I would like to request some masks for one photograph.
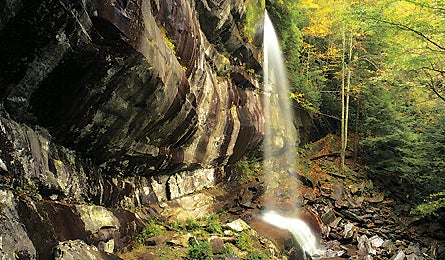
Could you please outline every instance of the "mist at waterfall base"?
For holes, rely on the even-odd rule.
[[[310,228],[305,222],[297,218],[287,217],[293,214],[292,209],[289,209],[289,204],[284,210],[279,202],[284,198],[290,202],[295,209],[299,207],[297,200],[298,196],[299,182],[290,176],[295,171],[297,158],[295,149],[298,144],[298,134],[294,125],[293,113],[291,108],[286,70],[276,34],[273,26],[266,11],[265,13],[263,42],[264,50],[264,87],[263,106],[265,119],[264,154],[264,160],[265,182],[269,190],[273,190],[275,194],[269,195],[266,200],[265,212],[262,216],[263,220],[281,229],[286,229],[292,234],[299,245],[307,254],[312,255],[319,253],[317,241]],[[277,212],[287,213],[285,217]]]

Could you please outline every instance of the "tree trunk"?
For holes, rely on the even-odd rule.
[[[349,101],[350,97],[351,79],[352,70],[351,69],[352,58],[353,40],[353,34],[354,33],[350,32],[349,44],[348,57],[348,61],[346,65],[347,71],[346,94],[345,107],[344,132],[344,142],[343,149],[344,149],[343,153],[345,156],[348,140],[348,131],[349,111]],[[344,161],[342,165],[344,168]]]
[[[341,169],[343,170],[345,166],[345,154],[346,148],[344,147],[345,141],[345,134],[344,136],[345,130],[345,84],[346,66],[345,62],[346,48],[346,41],[345,30],[343,27],[342,34],[342,76],[341,97],[341,148],[340,154],[341,160]]]
[[[359,122],[360,104],[360,96],[357,96],[356,112],[355,123],[354,141],[353,148],[353,158],[354,162],[357,162],[358,156],[359,150],[358,152],[359,144]]]

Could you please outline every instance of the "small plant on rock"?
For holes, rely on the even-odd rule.
[[[212,259],[213,254],[212,253],[212,245],[206,240],[198,240],[194,237],[190,239],[189,254],[189,259],[200,260],[208,259]]]
[[[155,220],[154,219],[150,219],[149,221],[148,219],[148,223],[143,229],[136,237],[136,245],[142,245],[145,243],[146,239],[151,237],[158,236],[162,235],[165,231],[166,229],[164,226],[157,224]]]
[[[257,248],[256,244],[258,244],[258,242],[252,235],[249,231],[246,230],[241,232],[240,231],[239,236],[236,245],[241,251],[246,253],[246,255],[247,259],[256,260],[263,260],[270,259],[270,257],[264,252]]]
[[[215,214],[211,214],[206,220],[206,231],[213,234],[223,234],[223,232],[221,224],[219,220],[219,215]]]

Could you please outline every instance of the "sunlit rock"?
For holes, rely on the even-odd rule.
[[[231,222],[226,224],[226,226],[233,230],[238,232],[242,232],[242,231],[250,229],[250,227],[246,222],[241,219],[237,219]]]
[[[190,194],[198,190],[201,190],[205,188],[209,188],[215,186],[215,169],[199,169],[194,171],[187,171],[183,172],[170,176],[168,183],[168,191],[170,195],[170,199],[177,198],[185,195]]]
[[[59,260],[75,260],[79,259],[90,260],[94,260],[111,259],[110,255],[107,254],[98,250],[96,247],[88,245],[82,240],[71,240],[69,241],[61,242],[55,247],[54,252],[54,259]],[[121,259],[116,256],[112,259]]]

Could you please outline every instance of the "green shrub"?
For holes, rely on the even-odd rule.
[[[190,218],[186,219],[186,229],[190,231],[194,231],[198,229],[199,229],[200,226],[198,221],[195,219]]]
[[[243,27],[241,31],[242,35],[245,37],[247,41],[252,42],[254,38],[256,33],[256,29],[255,28],[257,24],[261,19],[264,16],[265,2],[264,0],[247,0],[245,4],[246,7],[244,16]]]
[[[217,234],[223,234],[223,232],[222,227],[219,221],[219,215],[217,214],[211,214],[206,220],[206,231],[210,233]]]
[[[196,260],[207,259],[211,259],[213,255],[212,252],[212,246],[208,241],[204,240],[196,240],[196,238],[193,238],[189,241],[191,241],[189,249],[189,255],[190,259]]]
[[[262,162],[258,159],[254,158],[250,160],[244,160],[238,161],[235,165],[235,172],[238,173],[241,178],[245,180],[250,180],[256,177],[260,177],[264,175],[264,172]]]
[[[148,219],[148,223],[143,229],[136,237],[136,244],[140,246],[141,245],[143,245],[146,239],[151,237],[158,236],[162,235],[165,231],[167,229],[163,226],[156,223],[154,219],[150,219],[149,221]]]
[[[430,215],[434,215],[438,209],[439,210],[441,208],[445,208],[445,190],[444,192],[440,192],[435,194],[430,194],[431,201],[424,203],[419,205],[410,212],[413,216],[414,215],[421,217],[424,217]]]
[[[249,259],[252,260],[265,260],[270,259],[265,253],[257,249],[256,249],[251,252],[249,252]]]
[[[252,252],[255,250],[254,243],[250,234],[249,235],[247,231],[242,231],[239,235],[238,239],[236,243],[236,246],[240,249],[245,252]]]

